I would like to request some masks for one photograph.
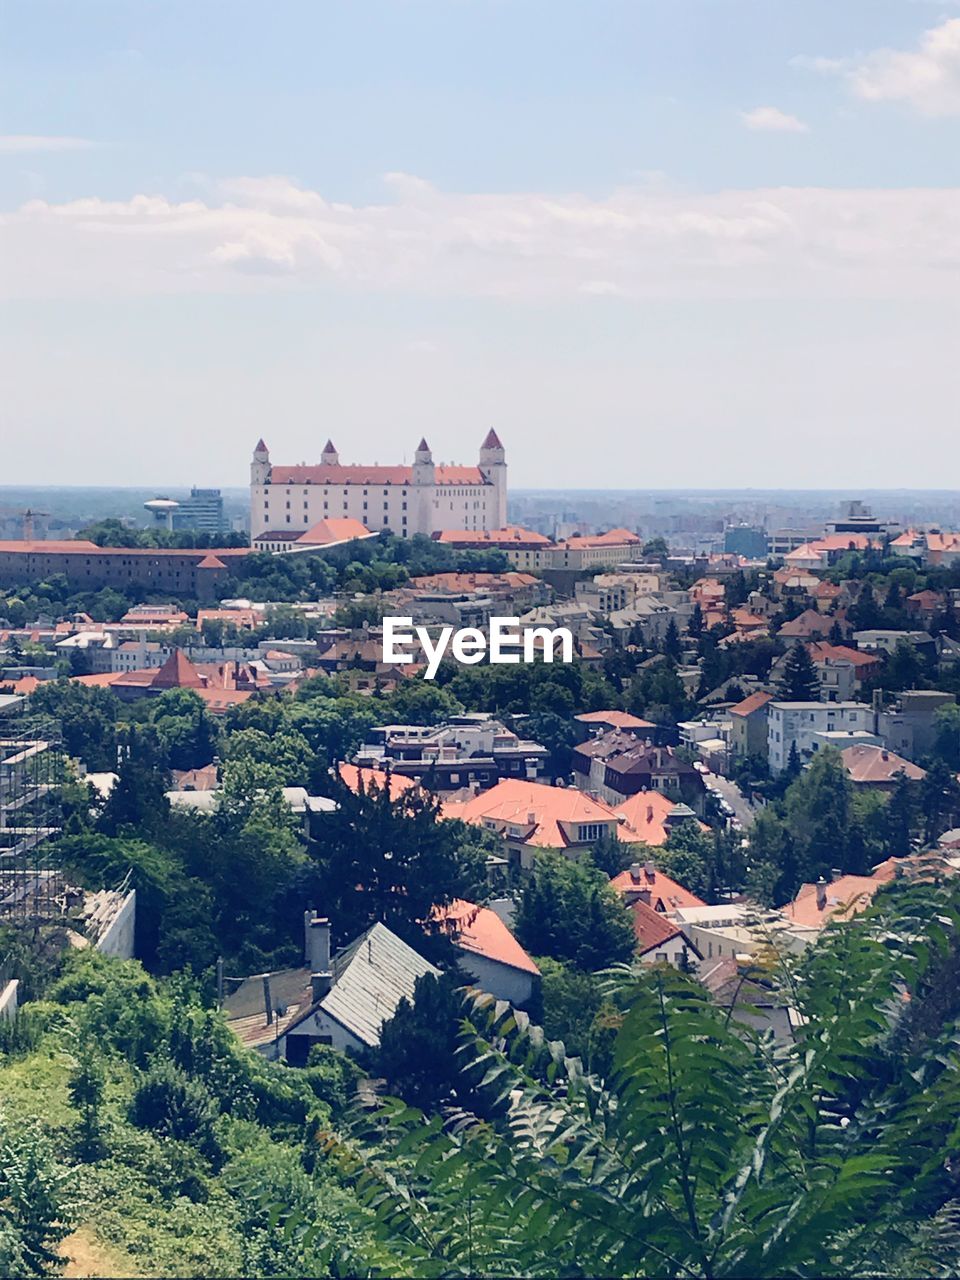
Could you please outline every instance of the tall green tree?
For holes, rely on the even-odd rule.
[[[629,911],[609,884],[607,877],[589,862],[576,863],[560,853],[545,851],[538,855],[535,865],[522,890],[515,921],[515,932],[524,947],[534,955],[545,956],[571,964],[584,971],[592,971],[629,958],[635,946],[635,936]]]
[[[790,649],[784,661],[781,688],[782,697],[789,701],[819,701],[819,681],[816,668],[812,660],[808,647],[802,643],[796,643]]]

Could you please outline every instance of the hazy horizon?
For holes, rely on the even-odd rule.
[[[808,0],[804,5],[620,0],[372,0],[361,6],[322,0],[235,1],[230,7],[136,0],[8,0],[0,58],[0,430],[5,440],[0,480],[10,483],[243,486],[254,442],[263,434],[277,462],[316,459],[329,434],[346,462],[403,462],[425,433],[438,460],[472,463],[491,424],[507,447],[511,487],[663,489],[816,487],[826,475],[837,491],[934,486],[960,467],[960,364],[954,356],[960,323],[960,14],[923,0]]]

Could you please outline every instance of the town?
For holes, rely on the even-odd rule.
[[[885,518],[854,499],[821,528],[784,532],[730,524],[718,549],[698,551],[624,528],[580,527],[560,538],[510,523],[506,449],[493,429],[482,442],[479,467],[434,467],[424,440],[412,468],[342,463],[329,440],[317,466],[272,466],[262,440],[253,452],[248,543],[221,527],[173,539],[172,499],[151,499],[143,525],[108,518],[67,538],[24,537],[0,543],[0,615],[2,1024],[6,1053],[27,1061],[51,1041],[51,1001],[86,1028],[64,1085],[80,1113],[77,1159],[100,1167],[113,1140],[106,1114],[113,1052],[138,1076],[128,1122],[181,1152],[164,1195],[200,1204],[235,1160],[211,1116],[238,1114],[223,1073],[244,1078],[267,1142],[296,1125],[343,1122],[355,1100],[397,1097],[430,1113],[459,1106],[496,1116],[491,1073],[464,1072],[457,1049],[466,1000],[486,1000],[493,1045],[508,1043],[502,1007],[537,1023],[555,1061],[598,1081],[615,1076],[629,998],[610,973],[647,971],[674,1001],[701,992],[698,1017],[726,1029],[729,1070],[748,1039],[785,1051],[803,1038],[849,944],[889,933],[901,900],[940,902],[923,927],[931,984],[953,945],[936,922],[960,917],[960,533]],[[326,1247],[356,1266],[376,1247],[361,1193],[336,1162],[349,1158],[348,1138],[323,1176],[357,1215],[355,1243],[302,1244],[302,1267],[319,1267]],[[138,983],[154,1030],[115,1018]],[[543,640],[510,653],[505,620]],[[147,1268],[129,1231],[113,1227],[115,1243]]]

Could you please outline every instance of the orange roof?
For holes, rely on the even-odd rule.
[[[600,548],[609,546],[634,545],[641,543],[642,539],[637,535],[623,528],[618,528],[599,535],[587,535],[575,536],[557,544],[560,548],[570,550],[589,548]]]
[[[647,905],[643,900],[639,899],[629,905],[633,918],[634,931],[638,942],[637,951],[641,956],[681,934],[681,930],[674,922],[669,920],[660,912]]]
[[[11,682],[5,682],[0,677],[0,687],[6,690],[11,689],[14,694],[21,695],[30,695],[42,683],[39,679],[33,676],[25,676]]]
[[[609,883],[629,901],[642,896],[655,911],[667,912],[686,907],[700,907],[706,905],[701,899],[661,871],[654,867],[648,870],[648,866],[636,864],[615,877]]]
[[[589,724],[596,724],[607,725],[625,730],[655,728],[653,722],[642,719],[625,711],[615,710],[606,710],[579,714],[574,718],[579,722]]]
[[[408,585],[415,590],[446,591],[459,594],[466,591],[489,590],[498,588],[513,589],[536,585],[540,580],[533,575],[514,571],[499,573],[486,572],[464,573],[445,571],[413,578]]]
[[[296,540],[298,544],[326,545],[375,536],[358,520],[351,518],[324,518],[298,537]]]
[[[453,940],[455,945],[464,950],[501,964],[538,976],[539,969],[498,915],[489,908],[458,899],[444,908],[435,908],[433,917],[454,933]]]
[[[870,654],[844,645],[835,645],[825,642],[813,642],[808,647],[812,658],[815,663],[830,661],[850,661],[855,667],[863,668],[879,664],[882,660],[874,654]]]
[[[518,526],[506,526],[495,530],[445,530],[434,534],[434,539],[442,543],[459,544],[471,544],[492,546],[524,544],[531,547],[544,547],[553,545],[550,539],[544,535]]]
[[[195,665],[177,648],[162,665],[150,682],[152,687],[169,689],[178,688],[186,688],[199,689],[203,683],[200,673]]]
[[[894,781],[899,773],[903,773],[910,781],[921,781],[926,775],[926,771],[897,754],[877,745],[867,744],[856,744],[841,750],[841,757],[845,768],[853,781],[860,783],[889,783]]]
[[[443,804],[443,817],[454,818],[476,825],[485,825],[488,821],[520,829],[517,837],[525,844],[546,848],[564,848],[570,843],[561,824],[600,823],[618,829],[616,817],[612,809],[601,801],[595,800],[572,787],[558,787],[515,779],[502,779],[492,788],[463,802],[448,801]]]
[[[338,768],[339,778],[357,795],[362,789],[368,791],[373,786],[381,790],[386,789],[389,780],[391,800],[400,794],[418,785],[415,780],[404,776],[375,769],[341,762]]]
[[[780,628],[779,635],[786,637],[804,638],[827,635],[831,629],[834,621],[815,610],[808,609],[792,620],[784,623]]]
[[[676,802],[657,790],[636,793],[617,804],[615,812],[626,819],[625,824],[620,827],[618,833],[623,841],[640,842],[659,847],[666,842],[669,833],[665,823]]]
[[[758,692],[748,696],[739,703],[730,708],[730,714],[735,714],[741,716],[749,716],[772,700],[772,694],[764,692]]]
[[[372,485],[376,486],[411,485],[413,473],[411,466],[372,466],[361,464],[321,464],[315,465],[272,466],[270,480],[271,484],[310,485]],[[435,469],[435,480],[438,485],[463,484],[487,484],[478,466],[449,466],[437,465]]]
[[[825,887],[823,908],[817,905],[817,884],[806,883],[801,886],[794,900],[783,908],[783,914],[791,921],[809,927],[820,927],[835,915],[839,918],[847,918],[865,909],[879,889],[894,878],[896,864],[892,858],[874,868],[872,876],[843,875]]]

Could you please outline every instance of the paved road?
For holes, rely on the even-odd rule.
[[[756,811],[749,803],[735,782],[714,773],[704,773],[704,783],[717,792],[730,806],[736,819],[745,830],[753,824]]]

